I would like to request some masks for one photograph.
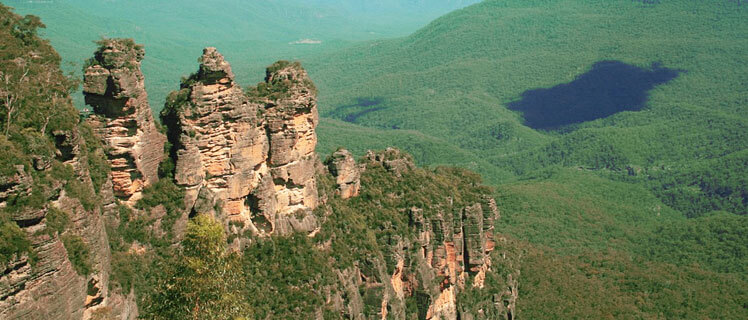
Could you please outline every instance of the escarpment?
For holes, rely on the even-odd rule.
[[[0,254],[0,319],[135,319],[141,311],[146,318],[154,316],[148,289],[172,288],[170,283],[148,283],[172,259],[181,259],[179,241],[201,236],[184,231],[184,221],[197,214],[209,214],[223,223],[213,240],[237,250],[225,256],[244,260],[229,279],[210,279],[217,283],[229,282],[252,290],[251,295],[233,297],[251,306],[255,318],[442,319],[511,319],[515,313],[518,272],[493,226],[499,214],[490,189],[481,185],[479,176],[458,168],[418,168],[410,155],[392,148],[379,152],[370,151],[358,161],[345,149],[336,150],[322,165],[316,154],[318,116],[316,89],[300,64],[280,61],[267,68],[265,81],[244,91],[237,83],[230,65],[214,47],[204,49],[197,72],[183,80],[179,90],[171,93],[160,116],[168,132],[161,135],[150,112],[140,66],[145,51],[129,39],[103,40],[85,70],[84,94],[94,113],[83,122],[69,100],[54,106],[70,116],[48,121],[53,127],[13,129],[10,139],[0,135],[0,145],[12,155],[0,160],[0,223],[3,239],[11,239]]]
[[[86,143],[96,143],[84,139],[78,127],[67,130],[56,130],[52,134],[54,148],[32,156],[28,165],[17,165],[17,173],[11,180],[13,186],[0,202],[0,209],[8,210],[10,220],[19,226],[30,244],[29,253],[13,256],[0,266],[3,271],[0,277],[0,319],[87,319],[102,309],[112,315],[119,315],[124,319],[132,319],[137,313],[133,311],[133,301],[109,289],[110,265],[110,251],[101,206],[93,199],[98,196],[106,199],[106,193],[96,192],[90,174],[90,146]],[[18,201],[24,197],[36,198],[36,202]],[[37,165],[40,159],[45,159],[46,165]]]
[[[144,77],[139,67],[145,54],[143,47],[128,39],[109,39],[101,41],[100,46],[88,63],[89,65],[84,71],[83,91],[86,103],[93,107],[93,114],[88,120],[104,143],[112,170],[111,174],[114,194],[118,198],[132,204],[139,199],[143,188],[158,181],[158,165],[164,158],[163,146],[166,140],[165,136],[159,132],[155,125],[144,85]]]
[[[268,68],[266,79],[252,95],[247,95],[235,81],[230,65],[215,48],[206,48],[200,60],[199,70],[183,82],[180,90],[170,94],[161,118],[168,128],[168,136],[173,146],[172,157],[175,162],[174,178],[177,184],[185,188],[187,193],[185,203],[190,213],[212,213],[225,217],[234,233],[249,231],[255,234],[287,234],[293,231],[311,231],[318,225],[311,212],[317,205],[316,181],[314,176],[317,159],[314,151],[316,140],[315,128],[318,121],[315,91],[304,70],[297,64],[280,62]]]
[[[10,26],[0,32],[5,54],[0,59],[0,73],[7,77],[3,94],[11,94],[23,111],[4,122],[0,146],[0,230],[0,319],[89,319],[98,314],[132,320],[137,314],[132,300],[126,298],[116,290],[110,290],[111,253],[105,226],[104,203],[114,203],[109,167],[100,142],[87,124],[82,122],[67,93],[75,86],[60,70],[60,57],[49,44],[36,36],[35,26],[24,26],[24,20],[0,4],[0,18]],[[26,34],[6,32],[17,28],[31,28]]]
[[[463,190],[453,190],[438,179],[453,179],[459,181],[466,172],[448,170],[432,173],[416,167],[410,156],[396,149],[390,148],[381,152],[370,152],[363,158],[360,188],[367,199],[380,192],[391,192],[381,196],[378,205],[382,211],[397,210],[394,220],[378,221],[383,234],[378,238],[387,245],[382,247],[381,255],[375,255],[340,273],[340,294],[347,297],[342,303],[344,312],[353,319],[370,317],[406,319],[417,313],[419,319],[511,319],[516,314],[515,305],[518,293],[517,270],[508,263],[507,257],[494,229],[494,223],[499,217],[498,205],[487,190],[473,182],[456,182]],[[328,161],[330,172],[339,177],[335,172],[347,158],[347,150],[338,150]],[[365,211],[370,203],[350,203],[350,199],[337,204]],[[335,179],[341,199],[351,198],[340,192],[341,179]],[[467,301],[468,297],[479,297],[483,302]],[[350,287],[362,288],[361,295]],[[375,184],[387,184],[386,189]],[[336,210],[334,200],[330,210]],[[404,206],[415,201],[416,205]],[[405,227],[406,232],[398,231]]]

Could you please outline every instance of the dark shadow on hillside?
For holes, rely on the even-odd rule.
[[[384,109],[385,108],[379,105],[385,100],[380,97],[373,97],[369,98],[365,97],[357,97],[355,103],[348,105],[337,106],[334,111],[330,113],[340,118],[346,122],[355,123],[357,119],[369,113]]]
[[[522,112],[527,126],[537,129],[548,130],[554,130],[565,126],[604,118],[623,111],[639,111],[645,107],[648,97],[648,92],[656,86],[670,81],[684,71],[665,68],[661,67],[659,63],[653,63],[650,69],[641,68],[618,61],[602,61],[595,64],[590,71],[577,77],[574,81],[546,89],[535,89],[527,91],[522,94],[522,99],[508,104],[509,109]]]

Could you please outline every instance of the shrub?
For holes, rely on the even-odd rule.
[[[68,254],[68,258],[79,275],[89,275],[92,271],[92,264],[88,245],[84,242],[80,236],[67,234],[61,237],[66,250]]]
[[[0,265],[3,265],[11,260],[14,256],[17,257],[26,253],[31,253],[32,251],[31,244],[27,237],[25,232],[14,222],[7,218],[4,214],[0,213]]]

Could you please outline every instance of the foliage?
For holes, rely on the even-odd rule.
[[[315,247],[315,243],[302,233],[286,237],[276,237],[268,239],[261,239],[243,251],[243,281],[246,287],[246,291],[253,294],[248,300],[258,319],[273,318],[313,318],[318,310],[326,304],[324,297],[324,290],[336,280],[326,255]]]
[[[86,157],[88,161],[88,167],[94,189],[97,194],[102,190],[102,187],[108,178],[111,171],[109,163],[100,142],[90,126],[85,123],[81,123],[79,131],[86,144]]]
[[[90,185],[87,184],[76,179],[71,179],[65,185],[65,189],[70,197],[78,199],[86,210],[93,210],[97,204],[97,200]]]
[[[162,229],[166,231],[170,231],[174,223],[181,215],[184,210],[184,190],[176,185],[171,179],[160,179],[159,181],[145,188],[142,192],[143,197],[136,203],[136,208],[148,211],[157,206],[163,205],[166,210],[166,215],[162,220]],[[165,160],[170,162],[170,159]]]
[[[719,212],[681,223],[660,225],[654,230],[655,236],[648,239],[638,250],[641,254],[654,260],[663,261],[679,266],[694,265],[707,270],[722,273],[731,273],[744,276],[748,274],[748,249],[745,245],[748,241],[748,216],[739,216],[724,212]]]
[[[18,258],[23,255],[32,253],[32,249],[30,241],[28,240],[24,231],[19,228],[17,224],[11,221],[8,218],[5,213],[0,213],[0,265],[4,265],[10,261],[11,259]]]
[[[520,315],[529,318],[697,318],[702,317],[739,318],[745,308],[745,218],[728,214],[745,214],[746,121],[745,110],[745,7],[734,1],[669,1],[643,4],[639,1],[548,1],[490,0],[443,17],[409,37],[355,44],[304,62],[320,89],[320,111],[325,116],[341,119],[358,112],[353,124],[327,118],[321,121],[319,150],[326,153],[343,144],[359,155],[370,149],[396,145],[411,152],[421,165],[454,164],[481,172],[491,184],[501,183],[497,192],[503,217],[498,227],[509,236],[530,241],[511,244],[523,248]],[[364,175],[363,195],[345,202],[334,198],[316,214],[329,217],[313,242],[341,268],[373,260],[398,237],[411,236],[406,215],[394,208],[444,206],[438,199],[450,193],[465,201],[488,190],[462,193],[462,172],[417,171],[391,181],[382,167],[372,167]],[[549,131],[532,130],[520,114],[505,108],[528,91],[573,83],[603,59],[643,68],[659,61],[664,68],[686,71],[672,81],[650,90],[644,108]],[[295,310],[305,314],[313,309],[293,290],[275,291],[273,284],[287,280],[315,291],[327,276],[325,270],[297,271],[310,265],[293,259],[294,254],[318,262],[318,257],[307,239],[272,240],[247,249],[271,265],[287,264],[289,276],[277,275],[253,305],[259,314],[271,314],[272,296],[299,309],[277,309],[285,315]],[[179,74],[191,70],[201,40],[158,41],[176,33],[152,24],[141,34],[156,54],[144,63],[152,99],[159,100]],[[43,118],[32,108],[0,115],[9,138],[0,142],[10,156],[0,160],[0,171],[13,176],[16,164],[32,165],[26,149],[43,149],[51,127],[68,130],[76,126],[63,112],[57,123],[42,131]],[[105,18],[79,19],[72,5],[62,4],[46,11],[59,22],[90,23],[89,27],[57,32],[57,38],[73,55],[88,56],[91,51],[64,37],[85,37]],[[262,43],[267,50],[253,58],[236,61],[234,67],[260,71],[270,56],[298,57],[345,46],[325,43],[322,49],[283,49],[287,44]],[[12,201],[13,207],[40,207],[46,202],[44,187],[50,181],[36,176],[33,195]],[[131,215],[126,220],[128,239],[149,242],[147,218]],[[113,253],[129,283],[137,283],[141,274],[124,249]],[[383,98],[373,111],[361,106],[345,109],[362,96]],[[9,62],[20,55],[10,55],[4,66],[16,81],[25,69]],[[50,105],[50,101],[29,96],[24,107]],[[59,179],[73,175],[57,162],[52,170]],[[245,262],[248,272],[262,272],[257,264]],[[228,53],[245,52],[224,40]],[[174,106],[184,99],[184,91],[169,99]],[[2,43],[23,44],[25,40],[12,36]],[[159,271],[179,262],[167,260],[155,268]],[[204,15],[216,9],[194,3]],[[419,310],[418,301],[409,301],[410,310]],[[461,299],[481,299],[469,291]],[[206,32],[185,27],[197,36]],[[323,178],[321,188],[333,188]],[[498,287],[505,278],[492,278]],[[222,33],[211,39],[220,44]],[[38,74],[23,81],[38,81]],[[11,222],[0,225],[16,230]],[[730,213],[709,214],[716,209]]]
[[[613,318],[673,318],[684,319],[697,318],[707,315],[718,318],[733,319],[741,318],[744,311],[743,301],[748,297],[746,280],[734,274],[726,274],[707,271],[694,266],[669,264],[653,261],[621,251],[587,251],[579,255],[560,255],[550,249],[524,247],[525,251],[521,265],[520,298],[518,302],[519,315],[524,318],[538,319],[551,318],[594,318],[598,319]]]
[[[168,247],[168,243],[154,240],[153,235],[149,232],[147,220],[142,217],[138,217],[129,207],[120,204],[117,208],[117,213],[120,221],[109,221],[106,226],[108,241],[111,251],[111,258],[110,289],[118,288],[126,294],[134,290],[140,304],[143,300],[143,293],[149,291],[153,287],[150,273],[155,264],[163,259],[175,253]],[[144,247],[151,244],[151,248]]]
[[[67,213],[54,207],[50,207],[45,217],[46,221],[46,229],[45,231],[52,235],[55,233],[62,235],[69,225],[70,223],[70,218]]]
[[[2,233],[2,258],[5,263],[11,256],[27,253],[34,259],[31,237],[57,233],[61,234],[71,262],[79,274],[91,273],[91,264],[88,247],[82,239],[65,231],[70,219],[66,213],[48,204],[51,198],[59,195],[62,187],[68,197],[79,200],[86,210],[94,210],[99,203],[85,175],[79,176],[70,165],[64,163],[66,155],[58,149],[55,133],[61,133],[75,137],[75,131],[80,130],[78,113],[73,107],[69,94],[77,88],[78,81],[60,71],[60,57],[47,41],[38,37],[38,28],[45,28],[38,17],[29,15],[22,17],[15,14],[8,7],[0,6],[0,42],[4,44],[0,50],[0,103],[4,111],[0,116],[0,127],[3,133],[0,142],[3,152],[0,162],[0,180],[21,181],[19,192],[11,192],[8,198],[3,200],[3,208],[0,214],[0,229]],[[18,224],[10,219],[12,213],[46,211],[46,229],[32,234],[21,229]],[[84,152],[100,149],[100,142],[94,140],[88,143]],[[94,175],[94,179],[101,183],[100,175]],[[89,161],[102,160],[89,157]]]
[[[740,173],[748,167],[748,150],[742,150],[723,157],[671,169],[648,172],[641,179],[651,186],[653,191],[662,201],[670,206],[679,210],[689,217],[696,217],[715,210],[722,210],[744,215],[748,214],[748,178]]]
[[[93,271],[89,247],[80,236],[69,234],[65,234],[60,237],[67,251],[68,257],[76,272],[80,275],[86,276]]]
[[[281,60],[267,67],[265,81],[258,83],[256,86],[247,88],[247,95],[252,99],[261,102],[265,99],[276,100],[284,99],[289,97],[289,90],[298,85],[305,87],[315,94],[317,89],[313,82],[307,78],[300,79],[277,72],[288,69],[299,71],[304,70],[300,62],[296,61],[292,62]]]
[[[448,14],[408,37],[367,43],[310,59],[305,64],[320,89],[320,111],[322,115],[344,120],[351,114],[371,109],[346,128],[346,132],[367,133],[356,136],[338,134],[344,125],[324,120],[319,128],[321,147],[329,152],[332,145],[351,144],[361,149],[376,147],[383,140],[405,149],[427,164],[453,164],[476,170],[484,175],[487,181],[503,183],[531,175],[537,170],[557,166],[589,168],[614,179],[627,179],[630,168],[643,168],[645,175],[634,182],[648,187],[669,204],[677,202],[693,217],[716,209],[742,213],[740,191],[727,194],[706,188],[701,192],[691,192],[698,179],[685,172],[692,167],[706,168],[698,174],[718,176],[711,185],[717,187],[722,177],[739,177],[734,166],[728,171],[713,165],[722,157],[746,149],[746,119],[743,111],[745,88],[737,85],[744,80],[745,65],[735,63],[746,43],[735,30],[745,29],[745,8],[726,1],[670,1],[647,7],[628,1],[597,1],[488,1]],[[649,90],[642,111],[624,112],[550,132],[534,130],[524,121],[523,115],[505,107],[530,93],[547,88],[567,86],[584,79],[600,61],[620,61],[630,68],[684,70],[674,80]],[[349,107],[361,97],[378,97],[382,102],[374,107]],[[691,33],[684,35],[680,28],[687,25]],[[682,179],[675,181],[667,177],[682,175]],[[590,96],[580,92],[580,99]]]
[[[83,67],[83,71],[91,66],[98,65],[102,65],[106,67],[112,67],[121,65],[131,71],[135,70],[139,67],[138,63],[145,57],[145,50],[143,45],[135,43],[134,39],[130,38],[102,38],[94,42],[98,48],[94,54],[94,57],[87,59]],[[105,50],[111,51],[104,55]]]
[[[189,222],[183,243],[183,249],[179,254],[159,265],[159,274],[155,280],[154,289],[147,295],[142,317],[146,319],[237,319],[251,316],[251,311],[245,300],[245,295],[240,286],[239,275],[241,271],[240,260],[236,253],[227,252],[223,227],[209,216],[201,215]]]
[[[527,242],[513,241],[505,246],[522,248],[519,309],[521,317],[536,318],[558,317],[567,318],[653,318],[692,318],[707,308],[709,314],[724,318],[735,318],[742,310],[741,298],[748,293],[744,290],[746,280],[744,267],[748,262],[744,246],[747,222],[744,217],[722,212],[694,219],[687,219],[661,202],[644,187],[597,177],[591,172],[556,168],[532,179],[501,186],[497,190],[497,200],[502,216],[496,228],[510,239],[522,239]]]

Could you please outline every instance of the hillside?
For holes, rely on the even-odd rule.
[[[154,111],[160,110],[167,95],[179,77],[188,75],[191,71],[187,66],[194,62],[194,56],[207,46],[219,47],[233,61],[237,69],[246,70],[239,79],[246,85],[262,80],[259,76],[270,63],[283,58],[291,60],[337,49],[356,42],[407,35],[442,14],[477,1],[473,0],[407,1],[402,0],[369,2],[365,1],[306,1],[292,0],[270,1],[157,1],[84,1],[16,1],[8,3],[20,13],[40,16],[49,28],[41,32],[61,54],[65,71],[80,71],[81,64],[96,47],[94,42],[103,37],[118,37],[133,38],[148,47],[148,58],[142,63]],[[74,95],[76,106],[83,109],[84,104],[80,95]],[[304,39],[314,41],[303,44]]]
[[[426,1],[272,1],[265,3],[240,1],[188,3],[161,19],[176,2],[139,1],[22,3],[51,21],[47,28],[34,16],[21,17],[0,5],[0,107],[0,293],[0,318],[99,319],[240,319],[244,318],[405,319],[708,318],[743,319],[748,295],[747,97],[748,70],[745,57],[748,7],[741,1],[485,1],[445,15],[409,36],[381,41],[368,27],[390,36],[404,35],[412,22],[398,24],[370,17],[373,12],[397,20],[429,5]],[[65,75],[63,61],[50,44],[83,63],[83,75]],[[415,21],[471,2],[445,0],[420,13]],[[322,44],[290,44],[307,35],[326,37]],[[124,38],[102,38],[86,47],[97,30]],[[302,62],[275,61],[278,57],[306,57]],[[73,102],[92,109],[79,115]],[[253,35],[240,39],[228,29]]]
[[[406,38],[369,42],[306,62],[321,91],[320,113],[335,120],[323,121],[320,130],[324,152],[343,142],[365,146],[387,140],[415,155],[422,164],[453,164],[479,171],[489,183],[499,186],[496,192],[502,216],[498,229],[528,244],[527,258],[521,263],[525,288],[518,308],[531,318],[574,317],[691,318],[700,306],[732,306],[707,310],[711,318],[739,318],[741,297],[745,297],[745,239],[747,191],[745,151],[748,131],[745,50],[748,27],[746,5],[733,1],[666,1],[651,3],[636,1],[486,1],[444,16]],[[359,140],[334,134],[339,131],[359,133]],[[732,282],[739,283],[730,294],[722,294]],[[612,290],[621,300],[608,299]],[[725,300],[700,303],[712,298]]]
[[[443,143],[445,149],[458,147],[462,154],[473,154],[473,163],[489,162],[498,169],[477,168],[491,180],[507,181],[552,166],[583,167],[612,177],[649,185],[654,191],[699,185],[691,171],[698,167],[725,170],[706,164],[727,157],[729,163],[745,163],[746,136],[745,85],[747,71],[743,51],[748,45],[742,34],[748,29],[745,6],[729,1],[671,1],[650,5],[634,1],[544,2],[487,1],[444,16],[407,38],[369,42],[307,63],[320,88],[329,94],[321,96],[321,115],[365,126],[392,135],[414,131]],[[662,195],[663,201],[693,215],[718,209],[746,213],[740,201],[713,198],[746,199],[745,183],[711,182],[710,188],[728,188],[727,195],[718,195],[705,187],[690,195],[684,190],[672,198]],[[712,199],[698,210],[688,207],[683,197]],[[665,182],[664,176],[682,176],[689,181]],[[427,153],[414,146],[402,146],[414,154]],[[467,160],[455,164],[470,165]]]
[[[0,163],[0,269],[0,316],[5,319],[182,319],[293,318],[360,319],[376,317],[454,319],[459,317],[512,318],[516,311],[518,270],[513,256],[507,256],[493,225],[500,216],[491,190],[472,172],[457,168],[418,169],[411,156],[391,147],[357,160],[346,149],[339,149],[322,162],[316,153],[317,89],[299,62],[279,61],[267,67],[265,81],[247,90],[239,86],[230,65],[214,47],[204,48],[197,68],[169,97],[160,115],[164,128],[154,121],[141,68],[146,49],[131,39],[102,39],[83,69],[83,95],[92,112],[78,114],[69,96],[79,82],[62,74],[58,54],[36,31],[44,26],[36,16],[19,17],[0,5],[4,44],[1,63],[3,107],[1,142],[6,150]]]

